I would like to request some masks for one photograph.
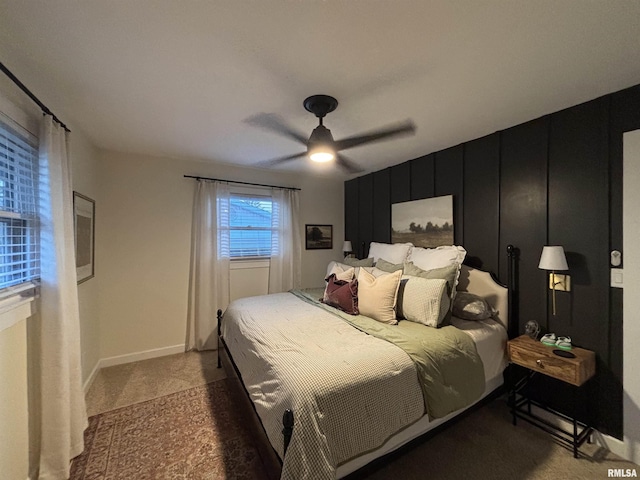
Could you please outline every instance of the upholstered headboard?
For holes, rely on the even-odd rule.
[[[504,327],[509,332],[509,318],[508,301],[509,297],[507,287],[498,283],[489,272],[476,269],[463,265],[461,267],[457,290],[472,293],[485,299],[497,312],[493,318],[504,326]]]

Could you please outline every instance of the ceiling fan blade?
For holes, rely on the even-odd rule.
[[[353,162],[337,152],[336,157],[336,163],[348,173],[360,173],[364,171],[364,170]]]
[[[267,167],[274,166],[292,160],[308,155],[306,151],[291,155],[272,159],[258,162],[255,166]]]
[[[308,135],[304,135],[288,125],[286,123],[282,118],[275,114],[264,113],[260,113],[244,119],[244,122],[250,125],[268,130],[293,139],[306,146],[307,145]]]
[[[413,134],[415,131],[415,126],[412,121],[408,120],[394,126],[390,126],[359,135],[345,138],[341,140],[335,141],[335,145],[336,151],[344,150],[368,143],[389,139],[397,136]]]

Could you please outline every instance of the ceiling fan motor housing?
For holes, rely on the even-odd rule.
[[[321,119],[329,113],[335,110],[338,105],[338,101],[333,97],[326,95],[314,95],[305,99],[303,103],[305,109],[310,112],[315,114],[319,118]]]

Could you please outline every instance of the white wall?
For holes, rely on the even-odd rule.
[[[100,358],[100,341],[98,299],[101,278],[97,273],[95,277],[78,285],[78,294],[81,330],[81,351],[82,373],[83,383],[87,384]],[[99,193],[98,168],[98,152],[95,148],[84,136],[80,130],[72,125],[68,125],[71,129],[70,156],[72,163],[72,178],[74,190],[96,201],[96,216],[100,217],[101,198]],[[96,257],[96,272],[100,267],[100,259]]]
[[[623,406],[625,457],[640,464],[640,377],[637,369],[640,364],[640,349],[638,343],[640,335],[640,272],[637,268],[640,264],[640,249],[637,242],[640,237],[640,192],[637,188],[640,184],[640,130],[624,134],[623,210],[623,248],[624,282],[623,331]]]
[[[99,263],[96,275],[100,277],[100,352],[103,359],[162,349],[169,353],[185,343],[192,206],[195,180],[182,178],[184,174],[296,187],[300,188],[301,223],[333,224],[334,228],[334,250],[302,251],[302,286],[321,286],[328,261],[340,258],[344,231],[343,180],[311,177],[201,162],[102,151],[100,163],[101,199],[97,216],[96,250]],[[265,273],[263,268],[255,276],[247,271],[234,270],[233,275],[240,277],[248,275],[254,282],[248,294],[263,293],[254,280]]]
[[[26,349],[26,321],[23,320],[9,328],[0,332],[0,376],[3,385],[0,389],[0,470],[2,478],[22,480],[27,479],[29,463],[28,432],[27,360]]]

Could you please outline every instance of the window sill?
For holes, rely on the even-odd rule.
[[[36,296],[23,297],[17,295],[0,301],[0,332],[1,332],[26,319],[33,315],[35,312],[35,302]]]
[[[230,265],[230,270],[246,269],[263,268],[269,268],[270,264],[270,258],[258,258],[248,259],[235,259],[231,260]]]

